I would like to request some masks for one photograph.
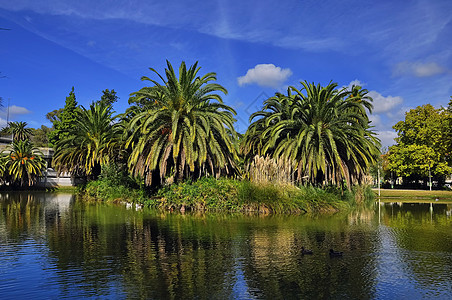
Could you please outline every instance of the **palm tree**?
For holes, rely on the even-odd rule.
[[[32,130],[29,128],[25,128],[28,124],[25,122],[9,122],[8,124],[7,133],[12,134],[13,137],[13,141],[21,141],[28,140],[32,134]]]
[[[294,87],[290,87],[287,96],[277,95],[265,101],[263,111],[250,116],[254,118],[260,116],[250,127],[257,122],[265,124],[260,132],[264,142],[261,148],[262,154],[271,154],[275,158],[282,157],[291,161],[295,161],[298,172],[298,179],[307,178],[311,183],[318,184],[330,183],[339,185],[344,179],[350,188],[351,182],[361,182],[369,167],[377,158],[379,151],[378,140],[370,129],[369,122],[365,109],[368,108],[367,102],[358,100],[358,96],[353,96],[349,91],[337,89],[337,84],[331,83],[324,87],[305,82],[301,82],[303,89],[299,90]]]
[[[280,93],[276,93],[275,96],[265,100],[263,109],[250,115],[250,125],[242,141],[241,148],[242,153],[251,158],[256,154],[260,156],[267,154],[272,155],[274,151],[274,145],[278,144],[278,141],[271,141],[272,138],[275,138],[270,136],[272,126],[278,122],[284,120],[292,119],[292,114],[297,111],[298,99],[291,94],[291,90],[289,87],[287,91],[287,96]]]
[[[174,180],[180,180],[186,177],[202,176],[200,174],[209,174],[218,176],[223,173],[228,174],[234,174],[237,170],[236,166],[237,150],[233,141],[236,135],[233,125],[235,112],[232,108],[224,104],[218,92],[226,94],[226,89],[220,85],[212,82],[216,80],[216,73],[208,73],[203,76],[198,76],[199,68],[196,63],[187,69],[185,62],[181,62],[178,78],[171,64],[167,61],[165,72],[166,79],[154,69],[150,68],[161,80],[163,84],[147,77],[142,77],[142,80],[150,81],[152,86],[143,88],[137,92],[132,94],[132,100],[137,106],[130,111],[134,111],[129,124],[130,135],[126,145],[132,149],[128,164],[131,171],[135,174],[145,178],[147,184],[152,184],[152,175],[158,173],[160,180],[168,176]]]
[[[45,163],[42,157],[42,153],[36,148],[32,144],[29,140],[17,140],[7,147],[3,153],[5,162],[5,171],[11,179],[12,184],[18,184],[23,187],[26,184],[31,185],[42,175],[42,171],[45,166]]]
[[[367,89],[363,89],[361,86],[357,85],[352,85],[349,96],[348,95],[349,100],[357,102],[363,105],[369,112],[370,113],[372,113],[373,106],[372,104],[373,100],[371,96],[370,97],[369,92]]]
[[[89,110],[82,106],[76,113],[76,117],[75,128],[70,131],[68,137],[58,142],[54,158],[54,164],[57,168],[59,172],[65,171],[85,176],[89,176],[96,178],[100,174],[101,166],[111,160],[114,156],[117,149],[115,148],[118,138],[122,133],[118,133],[116,125],[113,122],[112,112],[110,106],[104,103],[91,103]]]

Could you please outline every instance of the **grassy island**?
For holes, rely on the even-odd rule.
[[[343,209],[373,195],[361,186],[367,179],[370,168],[376,164],[380,155],[380,143],[372,129],[368,114],[372,108],[372,100],[368,91],[360,86],[342,87],[332,82],[324,86],[303,80],[298,87],[289,86],[286,93],[277,93],[263,102],[261,109],[250,115],[250,125],[244,134],[238,133],[234,127],[236,111],[223,102],[222,96],[227,94],[227,89],[216,82],[216,72],[201,74],[197,62],[188,67],[183,61],[176,71],[168,60],[163,75],[151,68],[153,78],[143,76],[142,80],[150,84],[130,94],[128,109],[118,116],[114,113],[112,104],[118,100],[114,91],[104,90],[101,99],[86,107],[77,105],[74,87],[66,99],[65,107],[49,114],[53,127],[47,138],[55,150],[51,163],[57,172],[68,172],[85,180],[87,184],[84,190],[86,196],[109,200],[129,201],[167,210],[219,210],[270,213],[330,212]],[[29,133],[23,123],[8,126],[14,140],[3,156],[4,163],[0,169],[9,185],[21,186],[35,182],[47,165],[28,139]]]
[[[163,187],[149,197],[143,189],[136,189],[122,185],[114,184],[106,179],[90,182],[83,191],[83,196],[110,201],[128,201],[154,208],[172,211],[214,211],[266,213],[289,213],[293,214],[306,213],[330,213],[348,209],[357,205],[364,205],[375,198],[370,187],[356,187],[352,190],[342,191],[336,187],[332,186],[323,189],[314,187],[297,187],[292,185],[266,184],[256,184],[246,180],[237,180],[224,178],[216,179],[212,177],[205,177],[193,182],[188,181]]]

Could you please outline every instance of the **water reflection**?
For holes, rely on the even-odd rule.
[[[0,194],[0,293],[8,298],[30,296],[43,298],[84,297],[171,299],[210,298],[260,299],[273,298],[351,298],[355,299],[413,297],[443,297],[452,295],[451,279],[452,235],[451,230],[450,205],[444,204],[434,205],[388,204],[377,205],[378,210],[356,211],[346,215],[322,216],[272,216],[268,217],[212,214],[206,215],[175,215],[146,210],[136,211],[119,206],[79,202],[69,195],[29,194]],[[331,259],[327,253],[330,248],[344,251],[344,257]],[[301,246],[314,250],[314,255],[302,255]]]
[[[402,295],[400,290],[407,290],[406,297],[415,297],[430,298],[434,297],[447,298],[452,294],[452,287],[450,279],[452,275],[451,265],[452,261],[452,235],[450,230],[452,223],[448,212],[451,208],[451,204],[415,203],[382,203],[381,221],[383,225],[379,229],[379,235],[381,239],[380,256],[378,260],[378,273],[380,274],[378,282],[381,286],[379,296],[385,298],[392,298]]]

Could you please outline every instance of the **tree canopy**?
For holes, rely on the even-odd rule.
[[[301,82],[302,90],[290,86],[286,95],[278,93],[264,102],[263,109],[251,115],[250,120],[251,124],[243,139],[242,148],[246,154],[261,155],[270,155],[276,158],[283,158],[293,162],[298,170],[298,180],[305,178],[310,182],[316,184],[333,184],[340,185],[344,179],[350,188],[351,183],[362,181],[369,168],[376,160],[379,154],[379,142],[370,128],[366,110],[372,109],[371,98],[367,96],[367,91],[355,86],[351,91],[344,89],[338,89],[336,83],[331,83],[324,87],[306,82]]]
[[[161,82],[147,77],[142,77],[143,81],[148,81],[152,84],[132,94],[131,104],[136,104],[128,111],[131,118],[128,127],[129,137],[127,141],[127,147],[131,149],[131,153],[128,164],[131,171],[136,175],[142,176],[149,185],[154,174],[158,174],[162,181],[166,176],[172,180],[179,180],[203,174],[217,175],[222,174],[232,174],[236,172],[237,150],[233,142],[236,133],[233,126],[235,111],[224,103],[219,93],[228,93],[224,87],[216,83],[216,74],[211,72],[204,75],[198,75],[200,69],[196,63],[187,69],[185,62],[181,63],[177,74],[168,60],[164,77],[151,67],[152,72],[160,78]]]
[[[106,106],[107,107],[112,107],[113,103],[117,102],[119,98],[116,94],[116,92],[113,88],[111,91],[108,89],[104,90],[101,92],[103,93],[99,102]]]
[[[74,91],[74,86],[68,96],[66,98],[65,105],[60,115],[57,110],[54,115],[49,117],[54,118],[53,125],[54,129],[49,136],[49,141],[52,145],[56,146],[59,141],[65,139],[69,136],[70,132],[74,130],[76,125],[76,113],[77,103]]]
[[[447,109],[443,108],[435,109],[431,104],[426,104],[412,109],[405,114],[405,120],[399,122],[393,126],[399,136],[395,139],[397,144],[390,147],[387,155],[389,162],[388,168],[399,176],[405,177],[408,181],[424,179],[428,176],[429,167],[434,176],[441,181],[448,175],[452,173],[451,162],[451,141],[450,128],[452,117],[452,113]]]

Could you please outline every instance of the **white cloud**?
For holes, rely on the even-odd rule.
[[[381,146],[384,147],[388,147],[397,143],[393,139],[397,137],[397,133],[393,131],[388,130],[386,131],[378,131],[377,134],[381,142]]]
[[[254,83],[260,85],[258,86],[277,88],[281,86],[287,78],[291,76],[292,72],[289,68],[283,69],[272,64],[257,64],[254,68],[247,71],[246,75],[237,78],[239,86],[241,86]]]
[[[373,101],[373,107],[372,113],[388,113],[398,106],[403,103],[403,98],[399,96],[389,96],[385,97],[378,92],[374,90],[368,92],[368,96],[372,97]],[[352,85],[364,87],[368,84],[364,83],[357,79],[355,79],[348,84],[348,86],[344,86],[342,87],[351,90]]]
[[[0,128],[3,128],[7,126],[7,121],[4,119],[0,117]]]
[[[20,115],[32,113],[27,108],[14,105],[13,105],[9,107],[9,114],[12,115]]]
[[[374,126],[375,129],[381,128],[383,124],[382,123],[380,115],[375,114],[371,114],[369,115],[369,119],[371,122],[370,126]]]
[[[401,62],[396,65],[393,73],[395,76],[399,76],[408,75],[418,77],[428,77],[444,73],[448,70],[434,62],[427,63],[415,62]]]
[[[27,108],[14,105],[12,105],[8,108],[4,107],[0,112],[0,118],[6,119],[8,116],[9,113],[9,121],[13,120],[16,116],[27,114],[29,114],[32,112],[27,109]]]
[[[390,96],[385,97],[383,96],[379,93],[375,91],[370,91],[368,95],[373,98],[373,107],[374,105],[373,112],[376,113],[382,113],[391,111],[393,109],[401,104],[402,104],[403,100],[401,97],[397,96],[396,97]]]
[[[359,86],[363,87],[366,86],[366,83],[362,83],[360,80],[356,79],[352,81],[351,81],[348,86],[348,89],[351,90],[351,87],[354,86]]]

